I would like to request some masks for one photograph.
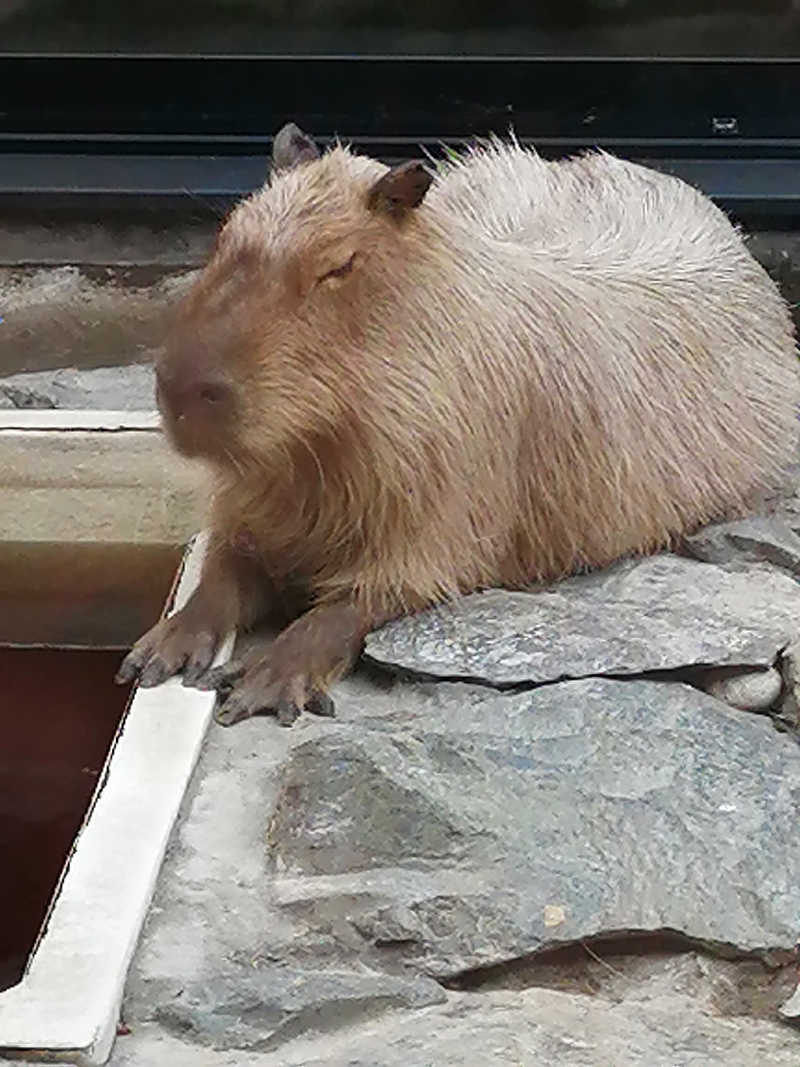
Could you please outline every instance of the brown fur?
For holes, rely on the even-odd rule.
[[[705,521],[744,512],[759,494],[775,485],[795,446],[800,385],[791,319],[773,284],[711,201],[677,180],[600,154],[550,164],[515,146],[491,145],[446,168],[431,186],[418,166],[394,171],[338,146],[317,160],[312,143],[295,137],[270,184],[237,207],[221,232],[214,255],[178,314],[163,368],[223,375],[232,399],[225,418],[181,426],[165,408],[165,422],[178,448],[212,462],[217,483],[210,520],[218,554],[237,553],[244,532],[255,572],[268,577],[274,589],[300,589],[311,605],[353,604],[363,633],[381,620],[489,585],[520,587],[661,548]],[[323,687],[347,666],[348,655],[314,671],[312,689]],[[244,595],[224,621],[240,625],[257,613]]]

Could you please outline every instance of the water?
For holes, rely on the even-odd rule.
[[[86,811],[129,695],[128,689],[113,685],[113,675],[120,658],[118,651],[74,651],[0,648],[2,744],[0,748],[0,853],[3,873],[0,879],[0,990],[19,982],[73,840]]]
[[[20,981],[74,839],[86,812],[129,696],[129,690],[112,683],[126,647],[159,618],[180,559],[180,550],[162,546],[1,543],[0,548],[0,926],[0,991]],[[7,646],[44,645],[48,648]]]

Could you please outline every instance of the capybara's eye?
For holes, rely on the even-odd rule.
[[[353,253],[345,264],[330,270],[320,277],[319,280],[321,282],[331,278],[339,278],[348,275],[353,269],[357,253]]]

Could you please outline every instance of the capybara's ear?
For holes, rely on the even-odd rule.
[[[433,180],[432,176],[421,161],[413,160],[394,167],[382,176],[370,189],[367,203],[370,210],[387,214],[398,220],[404,217],[408,212],[421,204]]]
[[[294,123],[286,123],[273,138],[272,161],[273,170],[288,170],[302,163],[311,161],[319,158],[320,154],[319,150],[313,139],[306,134]]]

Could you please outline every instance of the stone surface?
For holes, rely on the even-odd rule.
[[[234,968],[228,977],[221,973],[203,986],[194,983],[179,995],[165,998],[165,1004],[155,1010],[154,1017],[167,1031],[179,1035],[191,1031],[219,1048],[265,1050],[278,1048],[299,1034],[320,1029],[339,1028],[394,1008],[422,1007],[444,1001],[446,997],[443,989],[431,981],[365,972],[360,974],[350,968],[339,973],[331,969],[317,971],[309,967],[294,969],[275,964],[271,967],[258,967],[247,974]]]
[[[766,570],[750,573],[732,572],[710,564],[665,554],[636,561],[627,561],[605,571],[576,577],[534,592],[491,591],[466,597],[450,605],[391,623],[367,637],[366,654],[377,663],[425,675],[482,680],[497,685],[550,682],[567,677],[634,674],[703,665],[771,666],[782,649],[800,632],[800,586],[791,577]]]
[[[758,516],[733,522],[709,525],[685,540],[685,546],[697,559],[711,563],[743,566],[752,563],[768,563],[796,574],[800,574],[800,536],[786,523],[775,517]]]
[[[167,313],[181,293],[185,291],[194,276],[192,271],[156,267],[122,269],[65,266],[49,268],[0,268],[0,365],[3,375],[71,367],[82,369],[148,361],[163,341]]]
[[[703,688],[712,696],[735,708],[748,711],[763,712],[775,705],[781,695],[783,684],[781,673],[776,668],[754,671],[742,671],[736,668],[719,668],[707,673],[703,680]]]
[[[313,930],[294,960],[286,948],[299,936],[295,923],[275,902],[266,843],[267,826],[277,793],[279,772],[289,747],[307,726],[303,723],[297,735],[263,719],[248,722],[234,730],[213,730],[167,869],[159,889],[131,980],[125,1008],[126,1019],[157,1022],[167,1032],[224,1047],[266,1049],[320,1026],[350,1025],[396,1006],[439,1002],[444,996],[437,982],[422,974],[397,974],[356,961],[344,951],[330,952],[321,937],[316,945]]]
[[[291,748],[269,834],[277,878],[275,890],[284,907],[336,940],[341,923],[376,948],[383,946],[422,972],[444,977],[611,931],[674,929],[704,943],[752,952],[794,948],[800,926],[799,851],[788,841],[800,788],[800,749],[766,720],[741,715],[687,686],[670,683],[588,679],[506,696],[464,685],[420,689],[415,702],[405,689],[402,729],[331,728]]]
[[[414,1013],[396,1012],[334,1032],[318,1032],[315,1036],[295,1041],[273,1053],[199,1051],[185,1035],[171,1036],[148,1025],[119,1040],[110,1067],[201,1067],[466,1067],[552,1067],[736,1067],[752,1067],[760,1062],[775,1067],[795,1067],[800,1050],[800,1037],[789,1028],[770,1022],[716,1018],[686,994],[670,993],[615,1001],[544,989],[533,989],[482,994],[451,994],[445,1004]]]
[[[136,278],[136,272],[126,273],[132,268],[153,268],[186,269],[201,266],[213,246],[214,237],[227,206],[205,198],[192,201],[188,197],[184,205],[150,204],[140,199],[126,203],[118,201],[106,211],[97,203],[40,205],[18,202],[13,206],[6,202],[0,217],[0,265],[28,272],[29,277],[36,277],[32,268],[58,268],[66,264],[79,265],[83,268],[125,268],[110,274],[121,279]]]
[[[155,410],[153,369],[151,363],[80,370],[70,368],[57,370],[26,373],[0,378],[0,408],[79,409],[151,411]]]
[[[783,681],[783,699],[781,703],[780,716],[784,723],[791,728],[795,729],[800,728],[800,638],[787,647],[782,657],[781,666]]]
[[[796,534],[800,534],[800,463],[795,463],[790,476],[790,484],[774,495],[768,509],[770,514],[792,530]]]
[[[800,298],[800,235],[795,231],[773,231],[766,230],[748,235],[746,242],[750,251],[765,268],[779,286],[784,298],[788,301],[794,317],[796,326],[800,326],[798,319],[798,302]]]
[[[800,987],[797,987],[792,994],[778,1009],[780,1017],[793,1022],[800,1020]]]
[[[446,1063],[483,1031],[498,1057],[515,1054],[516,1015],[491,1010],[505,999],[443,991],[441,982],[533,957],[545,947],[588,942],[608,932],[676,930],[710,947],[786,959],[800,931],[800,851],[794,847],[794,814],[800,789],[800,750],[765,719],[744,715],[683,684],[585,679],[512,695],[461,683],[379,683],[365,670],[337,686],[337,720],[302,719],[290,732],[263,718],[211,733],[166,866],[128,984],[123,1016],[133,1035],[119,1040],[113,1066],[155,1063],[253,1064],[337,1063],[385,1064]],[[698,1065],[734,1046],[800,1051],[800,1038],[763,1024],[684,1019],[693,998],[669,1002],[670,1027],[647,1022],[636,1040],[651,1048],[651,1024],[669,1049],[689,1033],[698,1041]],[[603,1008],[580,996],[558,999],[582,1062],[639,1063],[613,1055],[634,1039],[622,1023],[617,1047],[593,1028],[594,1011],[607,1015],[623,987],[638,988],[642,971],[603,989]],[[518,993],[506,1002],[539,1021],[529,1063],[550,1062],[549,997]],[[465,1014],[462,1043],[446,1044],[447,1020]],[[630,1008],[630,1026],[641,1017],[641,1005]],[[375,1058],[384,1045],[394,1059]]]

